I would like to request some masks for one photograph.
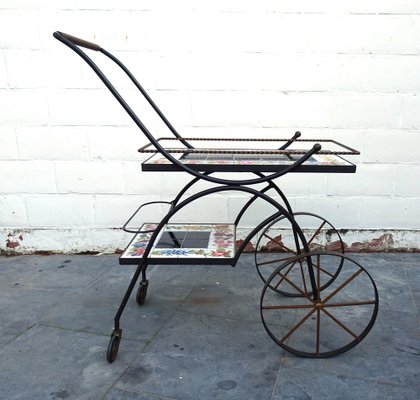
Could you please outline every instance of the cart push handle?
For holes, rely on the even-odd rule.
[[[266,182],[277,178],[296,169],[313,155],[321,150],[321,146],[318,142],[300,158],[283,170],[261,177],[250,179],[233,180],[214,177],[197,171],[184,164],[175,158],[164,149],[142,122],[120,94],[98,67],[79,47],[84,47],[95,51],[99,51],[108,57],[118,65],[128,76],[144,96],[175,136],[188,148],[194,149],[175,129],[170,123],[127,68],[114,56],[98,45],[58,31],[53,34],[55,38],[69,47],[85,60],[98,76],[129,115],[157,150],[159,152],[173,164],[178,166],[182,170],[196,177],[213,183],[225,185],[252,185]],[[296,132],[295,136],[279,150],[283,150],[290,145],[293,140],[300,136],[300,132]]]
[[[139,119],[135,116],[133,111],[129,109],[128,105],[94,62],[78,47],[83,47],[92,50],[100,52],[117,64],[125,73],[134,84],[171,132],[177,138],[184,144],[186,148],[193,148],[177,131],[157,106],[137,80],[127,68],[113,55],[98,45],[90,42],[62,32],[58,31],[52,33],[54,37],[77,53],[94,71],[120,103],[126,111],[154,145],[154,140],[150,140],[149,135],[145,132],[145,128]]]
[[[83,39],[78,38],[69,34],[64,33],[59,31],[57,31],[53,34],[56,39],[61,40],[61,38],[64,38],[76,45],[79,46],[92,50],[96,51],[100,51],[101,47],[98,45]]]

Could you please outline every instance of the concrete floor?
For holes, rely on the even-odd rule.
[[[69,399],[144,400],[259,399],[420,399],[420,341],[419,318],[420,296],[420,254],[363,254],[354,256],[371,274],[377,284],[380,296],[380,309],[376,324],[366,339],[350,351],[334,358],[316,360],[299,358],[286,353],[269,338],[260,321],[258,302],[262,285],[249,254],[244,254],[235,268],[220,266],[157,266],[149,270],[150,285],[146,304],[140,308],[131,297],[122,319],[123,336],[117,361],[108,365],[105,356],[114,315],[134,269],[130,267],[119,267],[117,256],[32,256],[0,257],[0,399]]]

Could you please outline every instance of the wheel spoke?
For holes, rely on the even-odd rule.
[[[260,263],[256,263],[257,266],[262,266],[279,262],[285,262],[295,257],[293,256],[290,257],[278,259],[267,261],[262,262]]]
[[[320,270],[324,273],[330,276],[330,277],[334,277],[334,274],[333,274],[326,270],[320,267]]]
[[[369,300],[367,301],[357,301],[345,303],[334,303],[324,304],[323,307],[345,307],[350,306],[369,305],[377,303],[373,300]]]
[[[315,304],[315,302],[309,297],[308,297],[307,293],[305,293],[295,284],[291,281],[284,275],[279,272],[278,271],[278,275],[279,275],[287,282],[299,292],[307,299],[312,303]]]
[[[358,276],[364,270],[360,269],[349,278],[341,285],[323,300],[324,305],[326,303],[342,289],[346,286]]]
[[[307,243],[309,248],[309,246],[315,238],[320,232],[323,226],[325,225],[326,221],[323,221],[323,222],[314,234]]]
[[[302,280],[304,289],[304,292],[306,295],[307,291],[306,280],[304,274],[302,263],[299,259],[299,261],[300,267]]]
[[[296,263],[296,261],[292,263],[292,264],[284,275],[284,276],[280,274],[280,272],[277,274],[282,277],[278,283],[273,287],[276,289],[277,289],[279,285],[280,285],[291,270]]]
[[[358,339],[358,336],[347,327],[335,317],[333,315],[323,308],[322,307],[322,311],[330,318],[335,322],[343,329],[356,339]]]
[[[312,308],[314,307],[313,304],[310,304],[306,305],[286,305],[270,306],[272,305],[266,306],[265,306],[260,307],[264,310],[274,310],[293,309],[299,309]]]
[[[318,301],[320,298],[320,264],[320,256],[318,253],[317,258],[317,262],[316,266],[317,270],[317,292],[316,297]]]
[[[326,274],[330,276],[330,277],[334,277],[334,274],[332,274],[328,271],[322,268],[321,269],[320,260],[320,256],[318,253],[317,258],[317,263],[318,277],[318,287],[320,287],[320,273],[321,271]],[[325,222],[320,226],[322,227],[325,223]]]
[[[316,308],[313,308],[299,323],[295,326],[282,338],[280,342],[281,344],[289,338],[296,330],[300,328],[307,319],[315,312]]]

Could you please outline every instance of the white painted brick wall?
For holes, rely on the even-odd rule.
[[[129,217],[139,206],[141,204],[157,200],[156,196],[146,195],[96,195],[94,200],[95,212],[95,225],[99,227],[108,228],[111,226],[119,227],[121,223],[126,221]],[[164,216],[169,207],[158,204],[142,209],[130,225],[130,227],[140,227],[142,223],[146,220],[149,222],[158,221]]]
[[[112,193],[124,193],[124,183],[122,179],[122,163],[115,161],[104,162],[96,161],[85,162],[73,161],[59,161],[55,163],[57,180],[57,189],[58,193]]]
[[[25,199],[20,195],[0,195],[0,218],[3,227],[27,226],[27,216],[25,203]]]
[[[403,128],[408,129],[417,129],[420,125],[420,116],[418,111],[420,104],[420,97],[416,94],[408,94],[404,96],[404,104],[402,116],[402,120],[401,124]]]
[[[177,1],[127,0],[119,2],[108,0],[78,0],[60,1],[0,0],[0,250],[6,249],[7,234],[23,237],[17,251],[50,250],[59,251],[112,250],[123,247],[128,236],[117,230],[141,201],[171,200],[189,178],[184,174],[142,173],[137,148],[146,143],[141,133],[85,63],[51,36],[55,30],[61,30],[100,44],[117,55],[131,69],[171,121],[185,136],[244,137],[287,137],[300,129],[307,138],[325,137],[339,140],[360,150],[362,155],[350,159],[359,166],[355,175],[323,175],[295,174],[286,176],[279,182],[296,210],[314,212],[325,216],[337,227],[350,230],[365,240],[372,228],[377,238],[383,232],[394,232],[399,247],[412,247],[420,238],[420,0],[357,0],[345,2],[333,0],[283,0]],[[185,208],[182,218],[196,220],[205,215],[208,220],[233,220],[244,198],[238,193],[231,196],[220,195],[197,204],[199,212]],[[168,134],[121,74],[111,72],[112,76],[139,114],[159,136]],[[254,226],[270,209],[262,205],[253,209],[244,220],[245,225]],[[146,212],[147,218],[160,218],[166,207],[158,206]],[[399,230],[408,230],[408,235],[399,235]],[[102,57],[92,54],[99,64]]]
[[[17,161],[0,161],[0,186],[3,193],[26,193],[30,194],[47,193],[56,193],[57,191],[56,178],[53,163],[48,161]]]
[[[0,58],[0,88],[5,88],[8,86],[7,77],[7,72],[6,68],[5,59],[3,55]]]
[[[18,160],[18,149],[15,132],[14,128],[10,126],[2,126],[1,133],[0,160]]]
[[[370,131],[365,133],[364,138],[363,151],[361,156],[364,163],[379,163],[377,164],[387,163],[391,164],[398,169],[401,165],[409,163],[411,164],[415,164],[419,162],[420,136],[417,130],[387,130],[385,131]]]
[[[28,215],[28,223],[30,227],[52,227],[56,228],[77,227],[90,227],[94,225],[94,201],[93,196],[71,195],[65,195],[59,196],[55,195],[45,196],[31,196],[26,199],[26,203]]]
[[[395,167],[391,165],[361,164],[357,170],[357,174],[346,175],[336,174],[327,174],[327,194],[334,196],[351,196],[355,193],[363,193],[364,196],[377,196],[384,197],[393,195],[396,178]]]
[[[16,128],[16,136],[19,149],[19,156],[20,160],[67,160],[72,161],[80,159],[86,160],[90,159],[86,128],[84,127],[74,127],[30,126],[28,127],[20,127]]]
[[[0,94],[1,113],[0,116],[0,124],[5,125],[14,125],[18,126],[27,125],[47,125],[49,120],[47,100],[44,92],[39,90],[29,89],[15,90],[1,89]]]

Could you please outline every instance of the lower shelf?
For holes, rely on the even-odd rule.
[[[192,223],[190,224],[172,223],[165,226],[159,234],[155,242],[149,255],[148,264],[231,264],[235,254],[235,224],[203,224]],[[121,256],[119,260],[120,264],[124,265],[133,264],[138,264],[141,260],[153,233],[138,233],[134,237]],[[155,230],[158,224],[154,223],[145,223],[140,229],[140,231],[150,231]]]

